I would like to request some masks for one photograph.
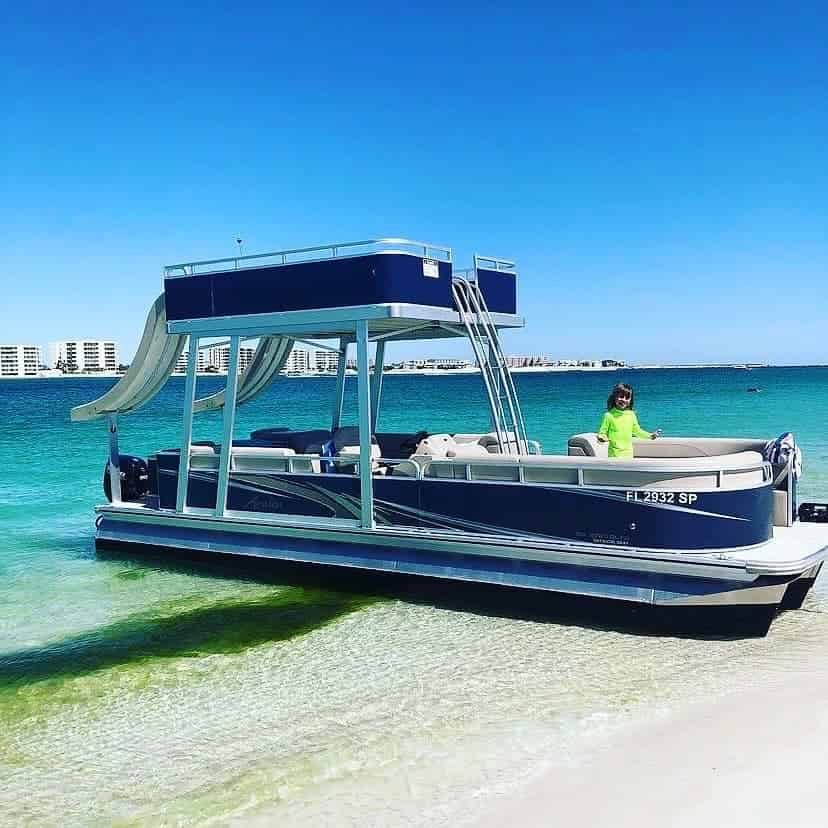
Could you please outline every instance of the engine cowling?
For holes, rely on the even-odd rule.
[[[120,454],[119,458],[121,493],[121,500],[126,501],[137,501],[147,493],[149,485],[149,472],[147,462],[142,458],[134,456]],[[103,482],[103,488],[107,501],[112,502],[110,463],[108,460],[104,469]]]

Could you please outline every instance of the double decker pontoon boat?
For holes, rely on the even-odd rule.
[[[475,256],[471,270],[453,271],[451,249],[400,239],[382,239],[168,266],[164,272],[164,290],[152,306],[135,359],[124,377],[101,398],[71,410],[72,420],[105,419],[109,429],[108,503],[97,507],[96,542],[211,552],[501,585],[619,602],[618,606],[658,607],[695,618],[726,612],[739,631],[764,635],[776,611],[800,606],[828,553],[828,525],[798,519],[793,461],[772,465],[763,458],[764,439],[671,437],[635,443],[633,460],[609,459],[594,434],[573,435],[566,455],[547,455],[527,434],[515,388],[500,344],[499,331],[524,325],[517,312],[516,267],[508,260]],[[491,429],[487,434],[466,432],[459,414],[456,433],[404,432],[376,432],[387,343],[461,336],[470,341],[488,400]],[[235,434],[236,407],[265,391],[284,366],[295,341],[319,342],[339,354],[330,416],[309,431],[264,426],[242,440]],[[189,340],[180,450],[160,450],[146,461],[119,453],[119,418],[148,402],[165,384]],[[195,399],[198,346],[223,336],[230,345],[226,388],[205,398]],[[193,414],[223,408],[223,438],[221,444],[192,444]],[[347,354],[356,349],[358,425],[342,424]],[[239,371],[240,342],[258,340],[252,362]]]

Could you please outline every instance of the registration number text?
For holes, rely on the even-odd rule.
[[[698,499],[698,495],[690,492],[685,492],[645,490],[646,491],[626,491],[626,500],[629,502],[643,502],[667,504],[690,505],[694,504]]]

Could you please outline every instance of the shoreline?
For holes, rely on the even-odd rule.
[[[823,643],[818,652],[802,653],[785,673],[766,675],[763,683],[748,690],[697,702],[657,720],[630,722],[572,764],[547,769],[526,784],[492,800],[486,816],[473,823],[478,828],[491,828],[512,823],[527,828],[549,826],[552,812],[556,822],[595,825],[633,826],[665,824],[679,828],[694,828],[701,824],[724,824],[737,828],[786,825],[821,826],[825,821],[823,797],[825,744],[828,739],[828,708],[823,704],[828,690],[828,648]]]
[[[646,370],[707,370],[712,369],[749,371],[767,368],[827,368],[826,364],[800,365],[758,365],[754,364],[747,366],[740,364],[683,364],[681,365],[635,365],[598,367],[592,366],[527,366],[510,368],[511,374],[532,373],[605,373],[629,370],[633,371]],[[383,377],[394,376],[461,376],[476,375],[480,373],[478,368],[470,367],[457,369],[404,369],[383,371]],[[21,381],[29,380],[120,379],[125,374],[95,373],[27,376],[2,376],[0,380]],[[292,374],[280,374],[282,378],[297,379],[336,378],[335,372],[309,372]],[[227,373],[199,372],[197,377],[226,377]],[[171,374],[172,378],[185,378],[186,374]],[[356,371],[348,370],[345,375],[356,376]]]

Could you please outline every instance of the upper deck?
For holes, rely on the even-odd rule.
[[[370,319],[374,330],[400,331],[416,323],[435,322],[408,333],[414,338],[458,335],[440,325],[451,325],[459,319],[452,292],[453,266],[451,248],[403,239],[376,239],[213,260],[182,263],[164,267],[164,285],[169,332],[188,333],[240,330],[247,332],[288,331],[293,327],[316,336],[335,336],[347,329],[345,323],[358,319]],[[514,263],[502,259],[475,257],[475,267],[461,274],[477,281],[497,327],[521,327],[524,321],[516,315],[516,269]]]

